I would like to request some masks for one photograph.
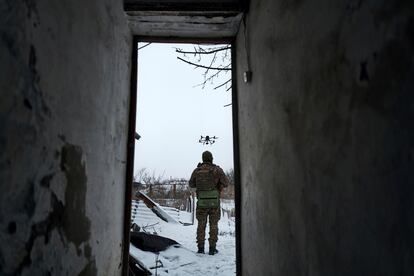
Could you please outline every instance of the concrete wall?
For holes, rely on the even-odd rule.
[[[0,275],[119,275],[121,270],[126,156],[126,138],[128,123],[131,39],[122,8],[122,1],[102,0],[75,1],[69,0],[55,1],[39,0],[16,1],[6,0],[0,2],[0,127]]]
[[[414,1],[314,0],[258,0],[252,1],[247,19],[247,39],[253,77],[249,85],[242,82],[242,73],[248,68],[242,28],[238,35],[237,46],[237,68],[238,82],[242,195],[242,259],[243,275],[414,275],[414,171],[414,38]]]

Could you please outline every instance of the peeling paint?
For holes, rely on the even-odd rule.
[[[90,235],[90,221],[85,215],[85,204],[86,186],[87,180],[86,176],[85,165],[82,159],[82,151],[80,147],[69,144],[65,144],[62,149],[61,162],[61,168],[65,175],[67,182],[67,188],[65,192],[65,204],[57,198],[57,196],[51,191],[50,203],[51,211],[46,218],[32,225],[29,237],[25,245],[25,255],[15,272],[16,275],[20,275],[25,268],[29,267],[32,263],[31,254],[36,238],[43,237],[45,246],[49,243],[51,234],[55,229],[59,234],[63,245],[68,246],[68,243],[74,243],[78,252],[81,252],[80,245],[89,239]],[[34,184],[32,181],[25,200],[24,207],[29,216],[32,216],[35,208],[34,193]],[[50,188],[50,183],[56,173],[50,173],[41,178],[40,185],[45,188]],[[88,243],[84,247],[85,257],[89,260],[91,260],[91,248]],[[85,268],[85,273],[93,272],[95,268],[92,260]],[[16,232],[16,222],[10,222],[8,228],[10,234]],[[93,274],[84,274],[88,276]]]
[[[37,63],[37,57],[35,47],[31,44],[30,47],[28,59],[28,63],[30,71],[30,78],[29,89],[23,93],[27,93],[24,101],[32,108],[29,109],[35,111],[37,116],[40,121],[43,121],[45,116],[47,117],[51,117],[51,109],[47,106],[43,96],[43,94],[40,88],[40,76],[36,67]]]
[[[65,174],[67,182],[67,188],[65,194],[65,200],[66,204],[65,209],[65,226],[64,230],[68,240],[74,243],[78,249],[81,243],[88,240],[90,237],[90,220],[85,214],[85,206],[86,188],[87,180],[84,162],[82,160],[82,150],[80,147],[70,144],[66,144],[62,149],[61,168]]]
[[[62,149],[61,164],[61,168],[65,175],[67,182],[67,186],[65,194],[65,200],[64,227],[63,229],[66,237],[69,241],[74,243],[79,251],[81,243],[87,241],[90,237],[90,221],[85,212],[86,191],[87,181],[85,165],[82,159],[82,151],[81,147],[73,145],[67,143]]]
[[[51,199],[52,212],[43,220],[32,225],[31,229],[30,236],[25,245],[25,256],[19,265],[15,273],[16,275],[20,275],[24,269],[32,264],[31,255],[35,240],[39,237],[44,237],[44,244],[48,244],[50,239],[51,232],[56,228],[61,235],[62,242],[64,243],[64,238],[62,237],[62,233],[61,229],[63,225],[62,221],[64,213],[64,207],[62,203],[57,199],[56,195],[52,194]]]

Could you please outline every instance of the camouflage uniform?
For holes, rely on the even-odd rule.
[[[219,206],[215,208],[202,208],[199,206],[197,206],[196,215],[196,219],[198,220],[197,235],[197,242],[198,248],[204,250],[205,234],[205,230],[207,222],[207,217],[209,220],[210,229],[209,236],[209,242],[210,250],[216,248],[216,244],[218,239],[218,222],[220,218],[221,211]],[[219,192],[224,188],[228,186],[228,180],[222,169],[218,166],[213,164],[210,162],[203,162],[194,170],[191,176],[189,183],[190,187],[196,188],[196,181],[197,175],[201,169],[211,169],[214,181],[214,185]]]

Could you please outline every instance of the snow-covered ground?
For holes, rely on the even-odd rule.
[[[217,243],[218,254],[211,256],[207,254],[197,254],[196,235],[197,221],[192,225],[185,226],[180,224],[173,224],[165,222],[154,215],[149,217],[148,213],[142,215],[138,214],[134,221],[137,225],[144,228],[147,233],[155,234],[172,239],[178,242],[182,246],[178,247],[173,246],[157,255],[155,253],[143,251],[131,245],[130,254],[145,264],[148,268],[155,267],[157,263],[160,267],[151,269],[154,275],[176,275],[180,276],[191,275],[214,275],[227,276],[236,274],[235,251],[235,223],[233,218],[228,218],[225,212],[219,222],[219,239]],[[206,235],[206,245],[205,249],[208,253],[208,226],[207,224]]]

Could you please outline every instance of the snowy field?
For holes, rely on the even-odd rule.
[[[148,209],[147,214],[138,215],[134,220],[135,223],[144,229],[146,233],[155,234],[172,239],[178,242],[181,246],[178,247],[172,246],[158,255],[154,253],[140,250],[135,247],[131,244],[130,252],[132,256],[144,263],[147,268],[151,268],[152,275],[176,275],[180,276],[191,275],[214,275],[227,276],[236,274],[235,253],[235,225],[234,218],[228,218],[225,212],[219,222],[219,235],[217,244],[218,254],[211,256],[207,254],[197,254],[196,235],[197,221],[192,225],[186,226],[179,224],[166,223],[155,215],[148,215],[152,212]],[[206,244],[205,249],[208,253],[208,226],[207,224],[206,235]]]

